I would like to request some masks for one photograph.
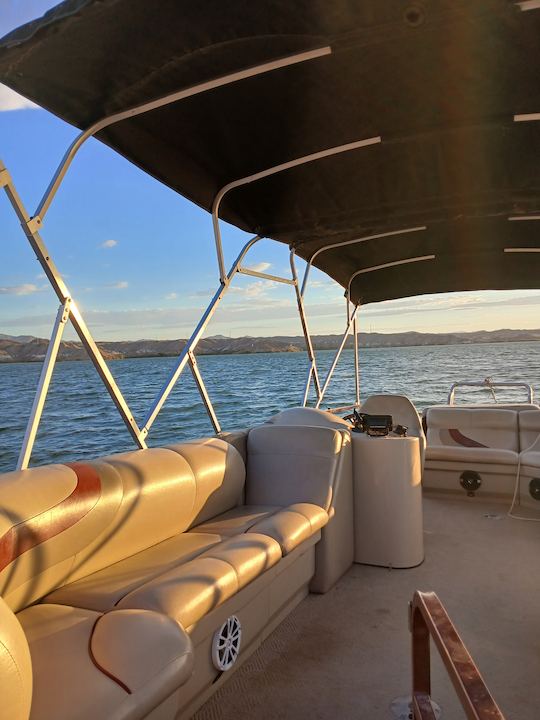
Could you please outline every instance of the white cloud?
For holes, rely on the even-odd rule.
[[[9,88],[7,86],[0,84],[0,112],[28,109],[36,109],[38,106]]]
[[[109,249],[115,247],[118,243],[118,241],[113,239],[109,239],[100,244],[100,248]]]
[[[178,298],[178,294],[175,292],[171,292],[165,296],[167,300],[174,300]]]
[[[21,284],[22,285],[14,286],[0,287],[0,295],[18,295],[16,296],[30,295],[41,290],[34,284],[31,283]]]
[[[107,287],[113,289],[124,289],[128,288],[129,284],[128,281],[122,280],[123,281],[118,281],[114,283],[112,283],[106,286]]]
[[[266,280],[261,280],[248,285],[243,289],[245,297],[250,298],[261,298],[266,295],[268,291],[272,288],[274,288],[274,284],[270,281]]]
[[[267,262],[260,262],[255,264],[248,267],[247,269],[252,270],[256,272],[264,272],[270,268],[271,267],[271,263]]]

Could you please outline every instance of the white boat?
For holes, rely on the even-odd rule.
[[[34,211],[27,208],[7,168],[0,161],[0,183],[60,304],[16,469],[0,476],[0,720],[180,720],[186,718],[458,718],[535,720],[538,716],[538,561],[540,478],[540,408],[531,396],[517,405],[455,406],[430,407],[422,421],[408,397],[376,395],[361,401],[357,331],[358,308],[368,303],[438,292],[537,288],[539,271],[540,2],[503,0],[414,2],[282,0],[190,2],[186,0],[68,0],[0,40],[0,81],[80,129]],[[142,421],[132,414],[47,246],[47,214],[86,141],[94,136],[166,185],[206,209],[215,241],[218,276],[215,295]],[[308,352],[307,378],[297,408],[287,409],[240,433],[222,428],[196,361],[195,348],[238,273],[289,285],[296,300]],[[72,323],[134,442],[134,451],[72,463],[30,467],[32,450],[64,328]],[[346,314],[342,340],[326,377],[319,372],[303,301],[312,266],[344,287]],[[190,367],[216,435],[159,448],[148,446],[154,422],[186,367]],[[321,409],[349,334],[354,335],[356,391],[349,408]],[[264,237],[289,245],[291,276],[276,276],[245,267],[246,255]],[[228,271],[219,226],[223,219],[253,234]],[[430,637],[441,658],[430,671]],[[92,197],[80,222],[91,223]],[[299,279],[298,258],[306,265]]]

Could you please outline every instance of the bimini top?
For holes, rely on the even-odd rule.
[[[0,81],[83,130],[100,119],[191,86],[295,54],[320,49],[309,59],[242,79],[109,126],[96,136],[152,175],[209,211],[219,190],[231,182],[319,152],[323,156],[230,190],[221,203],[220,216],[241,228],[290,244],[306,260],[326,245],[338,245],[314,256],[314,264],[351,291],[351,300],[363,303],[434,292],[488,289],[535,288],[539,286],[540,254],[528,251],[540,248],[540,179],[540,121],[540,44],[540,12],[535,3],[506,0],[416,0],[252,0],[67,0],[38,20],[11,33],[0,42]],[[338,153],[323,157],[329,148],[342,148]]]

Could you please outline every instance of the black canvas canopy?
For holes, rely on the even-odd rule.
[[[426,229],[344,245],[318,254],[313,263],[345,287],[357,271],[433,255],[435,259],[397,264],[358,274],[352,282],[352,301],[364,303],[432,292],[539,287],[540,254],[503,251],[539,247],[540,222],[507,218],[540,215],[540,122],[516,122],[514,116],[540,113],[540,10],[527,12],[510,0],[249,0],[68,0],[0,41],[0,81],[81,129],[106,116],[213,78],[295,53],[330,45],[332,54],[237,82],[110,126],[96,136],[155,177],[209,211],[216,193],[226,184],[290,160],[355,141],[380,136],[382,142],[299,166],[231,191],[224,199],[219,215],[239,227],[291,245],[305,260],[328,244],[415,227]]]

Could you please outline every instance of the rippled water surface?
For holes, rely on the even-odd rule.
[[[538,394],[540,383],[540,342],[372,349],[361,350],[361,398],[376,392],[407,394],[420,410],[429,405],[445,402],[450,385],[457,380],[481,380],[487,376],[499,381],[523,381],[531,383]],[[57,365],[32,457],[32,465],[94,457],[135,447],[130,437],[90,362],[62,362]],[[278,410],[300,404],[307,371],[306,353],[277,353],[271,354],[217,356],[199,356],[199,365],[223,429],[236,429],[259,423]],[[0,365],[0,472],[14,468],[22,440],[41,366],[30,363]],[[147,444],[157,446],[184,439],[212,434],[212,428],[190,374],[186,370],[151,430]],[[115,360],[110,367],[136,418],[141,421],[174,362],[173,358]],[[345,351],[328,390],[324,405],[348,404],[354,400],[354,364],[352,351]],[[334,351],[322,351],[317,354],[322,377],[331,363]],[[457,399],[489,400],[489,395],[462,394]],[[501,395],[501,399],[524,399],[515,395]]]

